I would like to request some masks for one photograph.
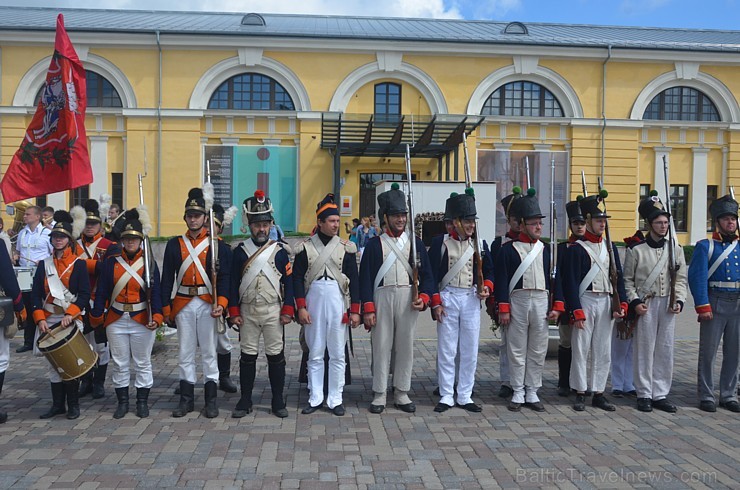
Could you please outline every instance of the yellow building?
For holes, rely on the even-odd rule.
[[[278,207],[278,221],[286,231],[311,231],[316,203],[329,191],[340,194],[348,218],[374,212],[374,181],[402,178],[405,146],[411,144],[414,178],[421,180],[463,180],[462,133],[467,133],[473,179],[499,181],[499,194],[525,182],[525,161],[530,163],[531,179],[545,203],[549,201],[550,163],[556,163],[555,193],[560,211],[564,200],[581,193],[581,170],[585,170],[590,192],[595,192],[597,176],[603,176],[615,240],[628,235],[639,225],[635,207],[640,195],[655,187],[664,196],[662,156],[670,160],[672,201],[681,243],[694,242],[707,234],[706,201],[740,182],[740,32],[439,20],[361,18],[316,16],[75,10],[63,10],[67,29],[88,74],[87,132],[95,180],[88,188],[38,198],[59,209],[106,191],[128,208],[138,203],[137,173],[147,173],[143,186],[159,235],[179,234],[187,189],[203,184],[206,159],[210,162],[219,200],[238,204],[259,186],[265,189]],[[4,172],[31,119],[53,48],[56,9],[0,7],[0,153]],[[479,213],[483,219],[493,219],[493,203]]]

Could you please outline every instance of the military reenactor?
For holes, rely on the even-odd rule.
[[[437,325],[438,343],[437,366],[440,400],[434,410],[441,413],[456,405],[468,411],[476,413],[482,410],[481,406],[473,402],[472,395],[476,372],[480,331],[480,315],[481,301],[485,301],[493,289],[493,268],[487,255],[476,256],[472,239],[476,240],[476,214],[475,199],[472,187],[463,194],[454,193],[447,201],[446,212],[452,220],[453,227],[440,244],[430,248],[429,258],[435,272],[435,280],[439,287],[441,304],[433,310]],[[477,292],[478,281],[482,278],[481,293]],[[481,274],[478,278],[478,260],[481,260]]]
[[[103,323],[109,343],[113,367],[112,380],[118,402],[113,418],[120,419],[129,411],[130,364],[133,358],[136,393],[136,415],[141,418],[149,417],[148,401],[150,390],[153,384],[151,353],[155,340],[155,332],[164,319],[162,314],[159,270],[155,261],[145,267],[145,257],[142,245],[151,228],[149,217],[145,207],[126,211],[126,221],[120,237],[122,245],[122,254],[106,258],[101,268],[94,305],[90,315],[91,322],[97,329]]]
[[[520,222],[514,217],[510,215],[510,210],[512,205],[515,200],[521,197],[521,187],[515,186],[510,194],[501,199],[501,203],[507,222],[508,231],[502,236],[496,238],[492,243],[490,249],[491,262],[495,265],[500,248],[507,242],[518,240],[520,232]],[[498,396],[502,398],[508,398],[514,394],[510,382],[510,376],[507,345],[506,329],[499,329],[500,333],[501,341],[499,349],[499,363],[501,386],[499,390]],[[491,296],[487,302],[488,306],[488,312],[494,322],[498,321],[497,305],[495,303],[495,297]]]
[[[120,254],[120,246],[102,235],[102,221],[99,203],[93,199],[88,199],[83,205],[86,216],[85,228],[77,241],[77,250],[80,258],[84,260],[87,267],[91,289],[91,303],[87,311],[88,312],[92,309],[97,287],[97,281],[103,262],[106,258]],[[110,349],[103,329],[94,330],[90,324],[89,314],[85,314],[83,321],[85,328],[85,337],[98,355],[98,365],[82,378],[80,385],[80,397],[91,393],[94,400],[105,396],[104,384],[110,359]]]
[[[0,328],[0,394],[4,383],[5,375],[9,365],[10,347],[10,340],[13,336],[15,332],[10,331],[13,320],[14,311],[17,318],[18,324],[23,324],[26,318],[26,313],[22,295],[12,264],[7,248],[0,242],[0,297],[3,301],[0,305],[2,312],[2,319],[3,323],[9,323],[4,328]],[[0,410],[0,424],[7,422],[7,413]]]
[[[627,310],[626,295],[619,256],[615,245],[604,239],[608,216],[602,206],[607,192],[603,189],[600,194],[584,197],[579,203],[586,222],[586,234],[567,249],[563,286],[566,303],[573,316],[572,345],[572,361],[569,386],[576,391],[576,400],[573,407],[577,412],[585,410],[586,390],[593,393],[592,406],[608,411],[617,410],[603,394],[610,369],[612,326],[614,318],[623,318]],[[617,273],[617,288],[613,287],[610,277],[611,256]],[[620,306],[619,311],[613,311],[611,294],[618,295]],[[611,254],[607,248],[612,247]]]
[[[38,338],[49,331],[51,326],[58,322],[65,328],[74,323],[81,329],[81,321],[76,319],[84,309],[89,307],[90,297],[90,285],[86,263],[77,255],[75,238],[79,236],[84,224],[84,214],[80,214],[74,220],[70,212],[58,211],[54,215],[55,225],[51,232],[51,239],[53,254],[40,263],[35,275],[32,290],[33,318],[37,326],[36,338],[34,342],[34,353],[38,356],[42,355],[37,346]],[[57,370],[49,361],[48,366],[48,376],[51,384],[52,400],[52,407],[39,417],[43,419],[66,413],[67,419],[75,419],[79,417],[79,378],[64,382]]]
[[[316,207],[317,224],[316,233],[296,247],[293,280],[298,323],[305,326],[305,339],[309,349],[308,372],[309,403],[302,411],[303,415],[313,413],[322,406],[324,399],[324,360],[325,350],[329,353],[328,393],[326,401],[328,407],[336,416],[343,416],[345,412],[342,395],[345,382],[345,348],[348,338],[347,324],[355,328],[361,323],[356,252],[358,247],[352,242],[339,238],[340,214],[332,193],[328,194]]]
[[[709,209],[715,228],[712,238],[697,242],[688,272],[688,280],[700,324],[698,368],[698,385],[699,409],[708,412],[716,412],[716,401],[714,389],[713,368],[720,342],[723,342],[723,357],[719,383],[719,406],[735,413],[740,413],[740,405],[737,400],[738,370],[740,342],[740,274],[738,242],[738,202],[729,194],[711,202]]]
[[[233,418],[241,418],[252,412],[252,395],[255,379],[260,337],[263,338],[268,365],[268,373],[272,394],[272,414],[283,419],[288,416],[283,392],[285,380],[284,326],[292,321],[294,313],[293,284],[292,271],[288,253],[284,249],[280,242],[268,239],[270,229],[274,220],[272,202],[258,189],[254,195],[243,201],[243,221],[247,221],[251,237],[236,247],[233,255],[231,279],[230,319],[239,328],[241,353],[239,364],[241,396],[232,414]]]
[[[419,312],[425,310],[432,301],[432,307],[440,307],[441,300],[434,284],[434,277],[430,262],[423,243],[419,237],[410,237],[406,231],[408,216],[406,197],[397,184],[393,184],[392,189],[377,196],[384,233],[371,239],[364,250],[360,270],[361,295],[365,328],[370,329],[372,342],[373,400],[369,408],[370,413],[381,414],[385,408],[388,379],[392,367],[395,407],[407,413],[415,413],[416,406],[409,397],[412,374],[415,330]],[[414,274],[412,263],[417,263],[418,275],[418,298],[412,298]],[[411,243],[414,239],[418,257],[411,257]]]
[[[677,412],[677,407],[667,399],[671,387],[673,368],[674,333],[677,314],[681,312],[687,296],[687,269],[682,247],[669,240],[670,216],[655,192],[639,203],[638,212],[648,225],[648,233],[644,240],[633,244],[627,249],[624,266],[624,278],[631,316],[637,316],[634,320],[633,353],[634,377],[638,411],[649,412],[656,409],[671,413]],[[674,245],[673,255],[676,264],[671,264],[669,248]],[[671,267],[675,267],[675,283],[671,285]],[[676,302],[670,304],[672,287]]]
[[[513,394],[508,406],[510,411],[520,411],[522,404],[538,412],[546,411],[536,391],[542,386],[542,376],[548,343],[548,320],[556,320],[564,309],[563,301],[555,297],[550,306],[549,290],[555,287],[550,278],[550,249],[540,240],[544,217],[541,213],[535,189],[529,189],[527,195],[515,201],[510,208],[510,216],[519,221],[521,230],[518,240],[509,241],[501,247],[495,266],[496,283],[500,285],[495,290],[499,316],[499,322],[506,331],[510,378]]]
[[[180,400],[178,406],[172,413],[173,417],[182,417],[194,410],[194,389],[197,379],[195,359],[196,350],[200,347],[204,380],[205,406],[202,412],[208,419],[218,416],[217,395],[219,374],[216,355],[215,336],[216,322],[223,314],[229,299],[222,294],[228,294],[229,288],[230,265],[225,246],[218,246],[218,239],[212,237],[217,246],[216,257],[220,264],[216,279],[217,299],[213,302],[212,265],[210,248],[212,240],[205,225],[208,211],[202,189],[194,188],[189,191],[185,206],[184,220],[188,228],[186,233],[168,241],[165,249],[161,287],[164,320],[174,319],[178,327],[180,382]]]

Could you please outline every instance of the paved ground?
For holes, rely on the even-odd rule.
[[[527,410],[515,414],[506,410],[504,401],[496,397],[498,374],[497,342],[486,328],[482,333],[476,398],[485,406],[482,414],[473,415],[456,408],[440,415],[434,413],[436,341],[432,322],[425,320],[420,327],[412,395],[419,408],[413,417],[390,407],[381,417],[366,412],[370,401],[369,340],[365,332],[356,334],[352,385],[345,389],[347,415],[340,418],[323,411],[305,417],[298,412],[307,400],[306,387],[297,383],[299,348],[295,323],[287,328],[287,349],[289,361],[287,393],[290,417],[281,421],[268,413],[270,395],[264,359],[260,360],[255,400],[256,412],[240,420],[229,417],[238,395],[220,395],[221,415],[208,420],[196,412],[178,420],[169,416],[178,398],[171,393],[177,381],[176,337],[168,337],[165,349],[154,355],[155,371],[151,417],[141,420],[130,414],[118,421],[112,419],[115,402],[111,387],[105,400],[82,400],[82,417],[70,422],[62,416],[49,421],[37,419],[50,403],[49,388],[44,376],[43,359],[14,352],[19,340],[13,341],[11,363],[0,403],[11,419],[0,427],[0,488],[129,488],[139,486],[163,487],[304,488],[469,488],[522,487],[603,488],[660,487],[737,488],[740,472],[738,461],[740,416],[721,410],[712,416],[698,410],[695,402],[696,326],[693,313],[685,313],[679,326],[673,399],[681,406],[677,414],[636,412],[630,399],[615,400],[619,409],[611,414],[589,409],[581,414],[571,410],[572,401],[555,396],[556,361],[548,358],[542,396],[548,411],[540,414]],[[202,389],[197,389],[196,409],[202,408]]]

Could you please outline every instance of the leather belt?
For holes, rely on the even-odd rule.
[[[732,282],[728,281],[709,281],[708,285],[710,288],[714,288],[733,289],[740,290],[740,281],[736,281]]]
[[[182,285],[178,287],[177,292],[178,294],[192,297],[210,294],[210,292],[206,286],[182,286]]]
[[[136,312],[141,312],[147,308],[147,302],[133,303],[122,303],[115,301],[111,303],[111,307],[119,311],[131,313]]]

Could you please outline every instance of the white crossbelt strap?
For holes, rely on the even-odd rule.
[[[737,245],[738,241],[733,241],[731,246],[727,247],[717,259],[717,260],[712,263],[709,268],[707,278],[711,277],[713,274],[719,267],[729,256],[733,252]],[[714,240],[710,238],[709,251],[708,257],[710,261],[713,254],[714,244]]]
[[[544,249],[544,243],[538,240],[534,245],[532,249],[523,260],[515,271],[509,283],[509,295],[515,289],[516,285],[523,276],[526,271],[542,253]]]
[[[198,256],[210,245],[210,240],[206,239],[193,248],[188,237],[182,234],[181,238],[185,245],[189,255],[183,260],[177,275],[177,283],[180,287],[183,278],[190,265],[194,264],[204,282],[206,289],[209,294],[212,292],[212,285],[210,279],[203,266]],[[177,288],[173,288],[172,299],[177,294]]]
[[[581,246],[588,254],[591,258],[593,263],[590,269],[582,281],[579,286],[579,297],[583,295],[593,281],[600,270],[608,277],[609,276],[608,271],[604,263],[607,257],[606,242],[602,248],[598,257],[595,254],[591,249],[586,246],[581,240],[574,242]]]
[[[474,247],[468,242],[469,245],[455,264],[450,268],[442,279],[439,286],[439,290],[441,291],[446,288],[453,279],[460,273],[467,263],[474,255]]]
[[[280,279],[268,262],[278,244],[277,242],[269,241],[259,248],[251,241],[241,243],[243,248],[248,258],[257,254],[249,265],[241,281],[239,289],[239,297],[241,301],[249,288],[256,279],[261,271],[279,295],[280,293]]]
[[[667,240],[663,247],[663,253],[644,283],[637,291],[640,298],[644,298],[649,292],[667,263],[669,254],[667,248],[669,245]]]
[[[314,263],[310,265],[307,275],[309,284],[321,276],[324,268],[327,268],[335,280],[339,282],[341,279],[341,274],[337,269],[336,264],[330,259],[336,249],[340,244],[342,240],[332,238],[325,247],[318,236],[314,234],[311,238],[311,242],[319,253],[319,255]]]
[[[144,260],[142,256],[132,264],[134,265],[130,265],[121,257],[117,255],[116,260],[124,269],[124,271],[122,275],[116,283],[113,289],[110,299],[115,302],[120,293],[121,293],[128,283],[130,278],[134,278],[138,283],[141,289],[145,291],[146,287],[144,280],[138,272],[144,265]]]
[[[96,250],[97,250],[97,246],[103,237],[99,237],[98,239],[91,243],[89,247],[85,245],[83,239],[78,239],[77,242],[83,249],[86,253],[89,259],[94,259]]]
[[[57,272],[56,267],[53,261],[53,257],[47,257],[44,261],[45,272],[50,292],[45,301],[50,297],[53,297],[53,304],[54,304],[66,310],[76,298],[76,295],[72,295],[70,291],[66,288]],[[62,276],[71,268],[72,268],[78,259],[76,259],[63,271]]]
[[[397,243],[386,234],[381,235],[380,239],[382,244],[387,246],[390,249],[388,255],[376,275],[374,282],[374,289],[377,289],[385,276],[394,264],[397,259],[404,265],[409,277],[413,277],[413,271],[408,261],[404,256],[402,251],[409,239],[408,234],[405,232],[398,238]]]

